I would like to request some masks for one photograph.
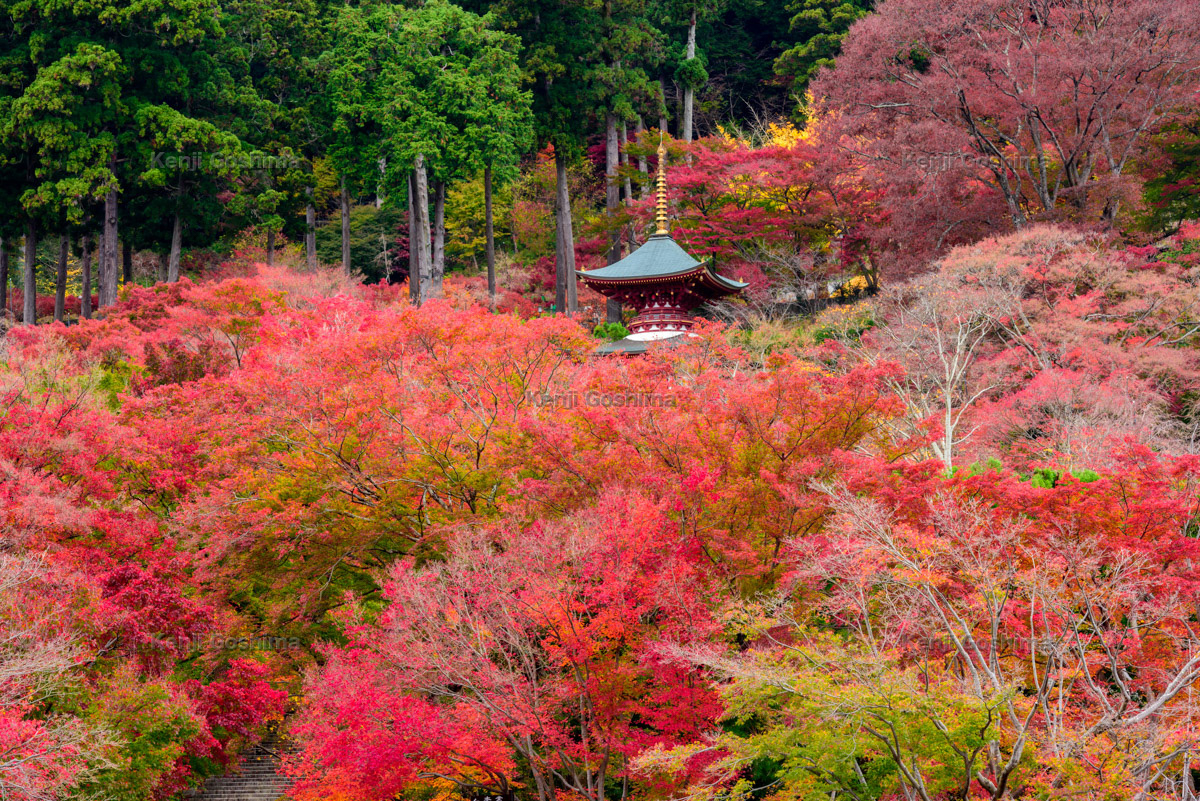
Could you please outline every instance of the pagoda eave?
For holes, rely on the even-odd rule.
[[[657,285],[677,284],[685,281],[702,272],[702,266],[668,275],[657,275],[634,277],[613,278],[594,275],[592,272],[580,270],[576,271],[578,277],[588,285],[598,289],[602,286]]]
[[[746,285],[740,282],[730,281],[714,274],[708,268],[708,264],[704,263],[690,270],[667,276],[658,275],[645,277],[611,278],[590,275],[587,271],[576,271],[579,278],[589,287],[606,296],[626,295],[632,290],[636,290],[646,287],[652,287],[663,292],[686,291],[702,300],[713,300],[739,293]]]

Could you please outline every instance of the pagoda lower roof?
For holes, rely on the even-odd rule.
[[[668,283],[675,279],[683,279],[703,273],[706,283],[732,294],[745,288],[747,284],[719,275],[712,270],[708,261],[700,262],[685,252],[669,234],[656,234],[627,257],[609,266],[587,271],[576,271],[580,278],[589,283],[625,285],[634,284]]]

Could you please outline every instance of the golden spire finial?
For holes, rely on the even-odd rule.
[[[657,230],[655,235],[664,235],[669,233],[668,225],[667,204],[666,163],[667,150],[660,131],[660,144],[658,152],[657,194],[656,213]]]

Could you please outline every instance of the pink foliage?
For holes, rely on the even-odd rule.
[[[971,458],[1008,454],[1024,464],[1055,454],[1083,467],[1103,457],[1113,443],[1128,438],[1168,450],[1189,450],[1197,443],[1195,424],[1200,375],[1196,322],[1200,269],[1186,255],[1195,234],[1184,231],[1168,253],[1136,248],[1117,250],[1100,238],[1053,227],[1035,227],[1020,233],[958,248],[939,263],[937,273],[892,290],[879,309],[887,322],[869,337],[869,348],[883,357],[898,360],[909,373],[900,391],[916,418],[934,416],[945,437],[948,421],[970,440],[965,446]]]
[[[953,246],[1042,220],[1108,228],[1119,211],[1139,203],[1139,182],[1132,166],[1147,147],[1149,134],[1185,113],[1195,89],[1191,77],[1200,64],[1200,7],[1142,0],[1115,3],[1103,14],[1085,0],[1031,6],[1016,0],[889,0],[852,28],[833,69],[825,71],[812,86],[828,147],[854,158],[867,182],[882,189],[888,223],[869,235],[900,273],[918,271],[928,259]]]

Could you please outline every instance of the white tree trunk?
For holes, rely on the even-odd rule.
[[[387,162],[386,157],[380,157],[377,163],[380,175],[380,181],[377,188],[377,192],[375,200],[375,205],[377,209],[382,208],[384,197],[383,185],[386,174],[386,166]]]
[[[408,236],[410,301],[415,305],[420,305],[420,268],[416,246],[417,237],[416,212],[416,192],[415,171],[410,171],[408,178]]]
[[[414,168],[415,178],[415,229],[416,239],[415,248],[410,242],[410,252],[415,252],[419,269],[419,291],[418,302],[422,303],[431,297],[433,289],[432,278],[431,228],[429,212],[429,192],[427,171],[423,154],[419,154],[416,159]]]
[[[649,179],[648,163],[644,155],[639,155],[638,160],[638,170],[641,175],[639,182],[641,199],[646,199],[651,196],[651,183]],[[639,115],[636,122],[635,134],[639,139],[645,128],[642,117]]]
[[[606,210],[610,217],[610,223],[620,207],[620,186],[618,182],[619,153],[620,153],[617,123],[615,115],[610,112],[606,117]],[[607,264],[612,265],[621,259],[621,230],[614,227],[610,234],[610,243],[607,255]],[[606,322],[621,322],[621,303],[609,297],[606,301]]]
[[[177,209],[174,216],[170,248],[168,259],[166,279],[168,283],[174,283],[179,281],[180,275],[182,232],[182,216]]]
[[[115,189],[107,194],[105,204],[104,229],[103,233],[104,241],[101,269],[100,305],[103,309],[116,303],[119,271],[118,214],[117,193]]]
[[[682,137],[684,141],[690,143],[693,138],[693,121],[694,99],[695,92],[693,86],[687,85],[683,87],[683,104]],[[686,59],[690,61],[696,57],[696,39],[697,17],[694,7],[690,17],[686,48]]]

